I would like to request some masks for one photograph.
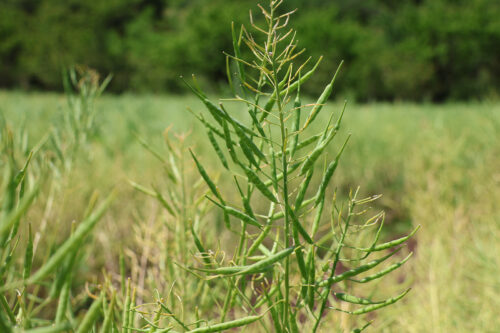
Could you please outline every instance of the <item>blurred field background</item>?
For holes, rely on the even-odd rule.
[[[437,332],[495,332],[500,325],[496,310],[499,306],[499,263],[500,211],[498,204],[500,197],[500,104],[492,102],[435,104],[356,104],[348,106],[345,126],[353,135],[334,179],[334,185],[342,195],[359,185],[364,194],[384,194],[376,205],[387,212],[386,239],[410,231],[412,225],[423,225],[410,247],[417,253],[402,272],[391,277],[414,287],[410,296],[396,306],[378,312],[374,331]],[[98,131],[92,146],[92,160],[76,167],[63,202],[58,202],[52,228],[60,228],[82,215],[89,197],[95,189],[105,193],[114,187],[119,187],[120,197],[103,222],[87,255],[91,267],[80,267],[86,277],[93,278],[103,266],[110,270],[117,270],[116,263],[120,248],[135,252],[139,258],[144,249],[144,242],[139,233],[153,213],[154,204],[139,194],[127,183],[128,178],[143,184],[162,184],[165,177],[160,164],[137,143],[134,132],[161,148],[164,128],[171,126],[170,132],[187,133],[186,146],[195,146],[207,162],[217,169],[216,158],[194,119],[186,110],[186,105],[196,110],[202,108],[196,99],[184,97],[127,94],[119,97],[105,96],[98,102]],[[0,92],[0,103],[4,115],[16,126],[25,124],[33,140],[38,139],[60,120],[66,106],[65,96],[56,94]],[[378,288],[392,290],[398,287],[390,277]],[[337,111],[342,105],[333,103],[327,111]],[[188,172],[198,179],[194,166],[189,165]],[[36,214],[29,218],[36,221]]]
[[[322,115],[341,110],[343,99],[349,100],[342,135],[353,133],[332,184],[343,198],[359,185],[363,195],[383,194],[374,207],[386,211],[385,241],[403,235],[417,225],[422,226],[408,247],[416,253],[400,272],[379,283],[378,289],[392,295],[404,285],[414,288],[402,302],[376,313],[373,332],[498,332],[500,300],[500,144],[500,2],[488,0],[455,1],[449,0],[400,1],[386,0],[352,1],[342,0],[286,0],[286,9],[300,8],[291,22],[308,57],[325,57],[317,74],[303,88],[312,104],[343,58],[345,64],[335,88],[334,97]],[[164,132],[183,141],[182,149],[193,146],[212,170],[221,168],[201,126],[185,108],[201,111],[203,105],[187,94],[179,76],[194,73],[213,99],[227,95],[224,51],[232,50],[230,24],[248,23],[248,9],[255,9],[255,1],[118,0],[108,1],[5,0],[0,2],[0,113],[15,132],[27,131],[31,146],[54,129],[63,126],[64,113],[69,112],[62,84],[62,70],[78,63],[114,76],[105,94],[97,102],[96,127],[85,156],[74,165],[70,178],[64,180],[63,193],[55,198],[49,216],[43,211],[47,198],[41,198],[26,218],[35,225],[44,220],[47,230],[42,244],[57,244],[66,237],[74,220],[80,221],[95,190],[104,195],[117,188],[119,195],[85,248],[85,264],[75,268],[74,289],[83,290],[87,281],[97,282],[104,271],[119,275],[119,255],[124,254],[130,264],[132,277],[146,288],[168,289],[146,279],[143,260],[157,275],[165,269],[161,263],[172,244],[167,244],[159,205],[133,189],[128,180],[147,185],[168,186],[162,165],[138,143],[137,135],[164,152]],[[186,158],[186,170],[191,186],[200,179],[191,159]],[[221,236],[219,227],[206,220],[207,232],[202,236],[214,239]],[[331,147],[332,155],[339,149],[338,142]],[[50,250],[42,247],[38,259]],[[340,315],[335,320],[349,320]],[[147,302],[148,292],[141,301]]]

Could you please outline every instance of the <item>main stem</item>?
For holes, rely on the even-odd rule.
[[[277,68],[274,53],[273,55],[273,69],[274,81],[276,93],[280,124],[281,142],[282,163],[283,175],[283,185],[282,194],[284,202],[285,240],[285,246],[286,248],[290,247],[290,221],[288,209],[289,205],[288,200],[288,185],[287,178],[288,166],[286,154],[286,130],[282,105],[280,94],[279,83],[277,75]],[[284,321],[285,327],[289,327],[290,301],[289,296],[290,280],[289,276],[290,266],[290,260],[288,255],[285,260],[285,290]]]
[[[273,24],[274,24],[274,6],[271,4],[271,12],[270,14],[268,40],[267,42],[268,48],[267,52],[272,51],[271,55],[273,72],[273,78],[279,116],[280,126],[282,163],[283,175],[283,184],[282,193],[284,204],[284,227],[285,244],[286,248],[290,247],[290,219],[288,209],[289,204],[288,201],[288,165],[286,155],[286,131],[283,108],[280,92],[278,74],[278,70],[276,58],[276,50],[275,39],[273,42],[273,39],[275,32]],[[290,260],[288,255],[285,260],[285,296],[283,319],[283,323],[286,330],[289,331],[290,324],[290,296],[289,292],[290,288]]]

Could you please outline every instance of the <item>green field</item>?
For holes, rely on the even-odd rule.
[[[412,286],[410,294],[394,306],[379,311],[367,319],[375,319],[372,332],[495,332],[500,326],[500,318],[496,310],[500,308],[500,241],[500,104],[494,102],[435,105],[399,104],[348,105],[341,135],[353,134],[332,181],[340,197],[346,197],[349,191],[360,186],[362,195],[384,194],[372,207],[386,211],[385,240],[396,238],[420,224],[420,229],[408,247],[415,252],[413,258],[395,274],[380,282],[374,295],[394,295],[406,287]],[[147,186],[153,185],[162,188],[169,186],[162,165],[138,143],[136,135],[144,139],[159,151],[166,152],[163,137],[165,129],[170,128],[168,136],[185,138],[184,143],[177,145],[184,154],[190,146],[206,162],[213,175],[221,168],[202,128],[186,108],[201,112],[202,104],[193,97],[141,95],[104,96],[97,101],[96,128],[82,159],[73,165],[70,178],[61,177],[60,192],[46,185],[24,221],[32,223],[33,231],[43,230],[35,255],[34,267],[40,264],[51,250],[47,244],[56,244],[67,238],[72,221],[81,219],[95,190],[103,197],[114,189],[117,197],[99,225],[91,239],[86,240],[85,251],[74,270],[73,295],[84,295],[85,282],[100,283],[104,279],[119,280],[119,259],[121,250],[127,266],[127,273],[138,286],[138,304],[152,302],[154,287],[162,294],[173,288],[175,294],[184,294],[184,287],[171,281],[163,274],[173,267],[165,267],[165,259],[177,245],[172,237],[173,230],[156,202],[133,189],[128,180]],[[61,128],[64,113],[69,112],[64,95],[12,92],[0,92],[0,111],[16,134],[24,127],[29,137],[28,146],[32,146],[55,128]],[[220,232],[220,221],[211,221],[209,214],[206,220],[198,221],[205,231],[202,239],[216,247],[217,241],[230,242],[229,235]],[[187,188],[193,188],[200,178],[191,159],[186,157],[184,161]],[[336,314],[330,318],[339,328],[349,329],[358,319]],[[322,114],[340,111],[342,104],[333,101]],[[334,155],[342,141],[338,139],[331,148]],[[76,299],[74,306],[82,306],[82,299]],[[193,301],[187,292],[187,304]]]

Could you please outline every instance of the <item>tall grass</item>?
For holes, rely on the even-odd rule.
[[[411,296],[367,317],[376,331],[495,331],[498,326],[498,259],[498,202],[497,180],[499,120],[497,106],[490,104],[430,106],[397,105],[351,106],[342,119],[354,133],[343,153],[331,181],[335,187],[324,192],[327,200],[316,234],[311,233],[316,210],[299,210],[299,221],[314,244],[308,244],[302,234],[294,245],[294,220],[289,226],[291,248],[286,247],[283,186],[285,177],[276,182],[271,165],[243,152],[244,145],[232,123],[228,125],[237,160],[256,174],[278,200],[275,212],[280,215],[252,255],[248,254],[265,230],[270,202],[225,148],[225,140],[213,134],[230,170],[226,170],[206,133],[206,125],[184,120],[183,128],[195,128],[187,137],[165,132],[162,146],[159,123],[188,117],[170,110],[164,113],[166,99],[149,97],[104,97],[97,108],[88,109],[95,117],[93,122],[77,120],[75,124],[86,133],[77,140],[67,116],[75,117],[77,109],[58,96],[29,96],[18,93],[0,93],[3,119],[0,131],[1,271],[0,332],[125,331],[214,331],[248,324],[247,331],[293,330],[310,331],[318,323],[318,331],[348,330],[366,325],[365,319],[341,311],[355,312],[359,307],[346,301],[367,302],[397,295],[411,285]],[[333,281],[340,279],[358,262],[338,260],[338,270],[331,270],[339,243],[335,237],[343,235],[349,215],[353,225],[361,225],[372,217],[387,226],[380,236],[381,243],[401,237],[411,223],[424,225],[408,248],[415,249],[413,264],[368,285],[345,280],[333,286],[323,318],[318,315],[329,282],[327,274],[335,273]],[[292,214],[296,214],[296,197],[307,177],[297,176],[312,150],[283,153],[279,107],[262,124],[265,136],[261,135],[248,112],[248,102],[255,104],[248,87],[244,101],[223,101],[228,116],[236,119],[255,133],[245,132],[269,161],[274,154],[278,170],[285,163],[302,163],[287,180]],[[303,200],[313,207],[328,163],[335,160],[348,135],[343,125],[317,162]],[[297,143],[319,131],[322,136],[332,113],[335,124],[343,104],[325,105],[307,132],[285,132],[286,147],[298,133]],[[347,246],[369,247],[379,224],[346,235],[341,259],[353,259],[358,251]],[[283,99],[284,128],[294,128],[297,110],[302,110],[302,126],[311,109],[323,104],[312,100],[295,107],[296,92]],[[206,195],[221,204],[202,176],[188,149],[195,142],[192,152],[226,204],[247,217],[230,215],[230,229],[226,228],[224,211],[206,199]],[[368,204],[368,219],[345,210],[364,201],[353,195],[358,183],[365,184],[356,194],[362,199],[383,191],[387,195]],[[189,98],[172,98],[172,109],[187,104],[194,110],[202,105]],[[101,201],[95,189],[106,192],[115,184],[119,199]],[[72,89],[87,81],[90,89],[98,92],[102,84],[83,75]],[[286,257],[289,262],[289,306],[285,307]],[[231,75],[234,89],[243,100],[239,74]],[[302,275],[296,250],[302,250],[308,277]],[[393,256],[395,263],[404,259],[409,252],[405,248]],[[251,212],[260,226],[243,224]],[[212,126],[220,126],[216,120],[197,112]],[[270,82],[261,92],[272,95],[275,90]],[[55,130],[39,130],[50,122],[54,123]],[[362,280],[373,273],[367,272],[351,279]],[[239,72],[236,63],[229,62],[231,71]],[[107,206],[108,212],[106,220],[98,222]],[[308,282],[311,271],[317,276],[313,284]],[[22,126],[18,114],[28,114]],[[312,310],[310,289],[315,291]],[[295,76],[303,79],[305,69]],[[249,164],[252,157],[259,166]],[[75,90],[75,99],[83,92]]]
[[[12,132],[6,121],[2,118],[0,137],[1,145],[1,164],[4,171],[1,186],[0,245],[0,254],[2,261],[0,278],[2,282],[0,299],[1,303],[0,322],[2,332],[21,331],[29,331],[58,332],[73,329],[85,332],[93,322],[90,311],[79,325],[74,320],[74,314],[69,303],[74,268],[81,260],[80,248],[110,203],[110,198],[93,211],[97,196],[93,197],[88,206],[81,223],[72,225],[71,236],[58,244],[52,241],[47,228],[54,202],[62,194],[61,190],[67,183],[67,178],[71,176],[72,165],[80,160],[81,156],[78,152],[86,143],[86,137],[92,126],[89,115],[93,113],[92,98],[105,86],[99,84],[97,79],[90,81],[84,75],[78,79],[72,71],[73,82],[81,95],[78,104],[70,97],[69,109],[71,120],[66,128],[56,128],[30,148],[28,135],[22,128]],[[21,220],[35,200],[43,201],[44,215],[33,231],[30,224],[21,224]],[[19,250],[19,244],[23,244]],[[53,248],[48,252],[44,251]]]

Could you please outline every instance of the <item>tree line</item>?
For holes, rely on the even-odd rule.
[[[258,10],[255,0],[85,0],[1,0],[0,7],[0,88],[48,90],[62,90],[62,69],[75,64],[87,65],[105,74],[113,72],[114,78],[108,90],[115,92],[183,92],[184,87],[178,76],[196,73],[202,84],[209,89],[218,90],[225,89],[226,65],[222,51],[232,51],[232,42],[228,34],[233,20],[238,28],[241,23],[248,25],[248,9]],[[328,81],[342,59],[345,63],[336,92],[360,101],[384,100],[442,101],[498,97],[500,84],[500,1],[485,0],[285,0],[284,10],[298,9],[290,24],[298,31],[299,46],[304,47],[313,58],[324,57],[318,75],[304,87],[305,92],[314,93]]]

